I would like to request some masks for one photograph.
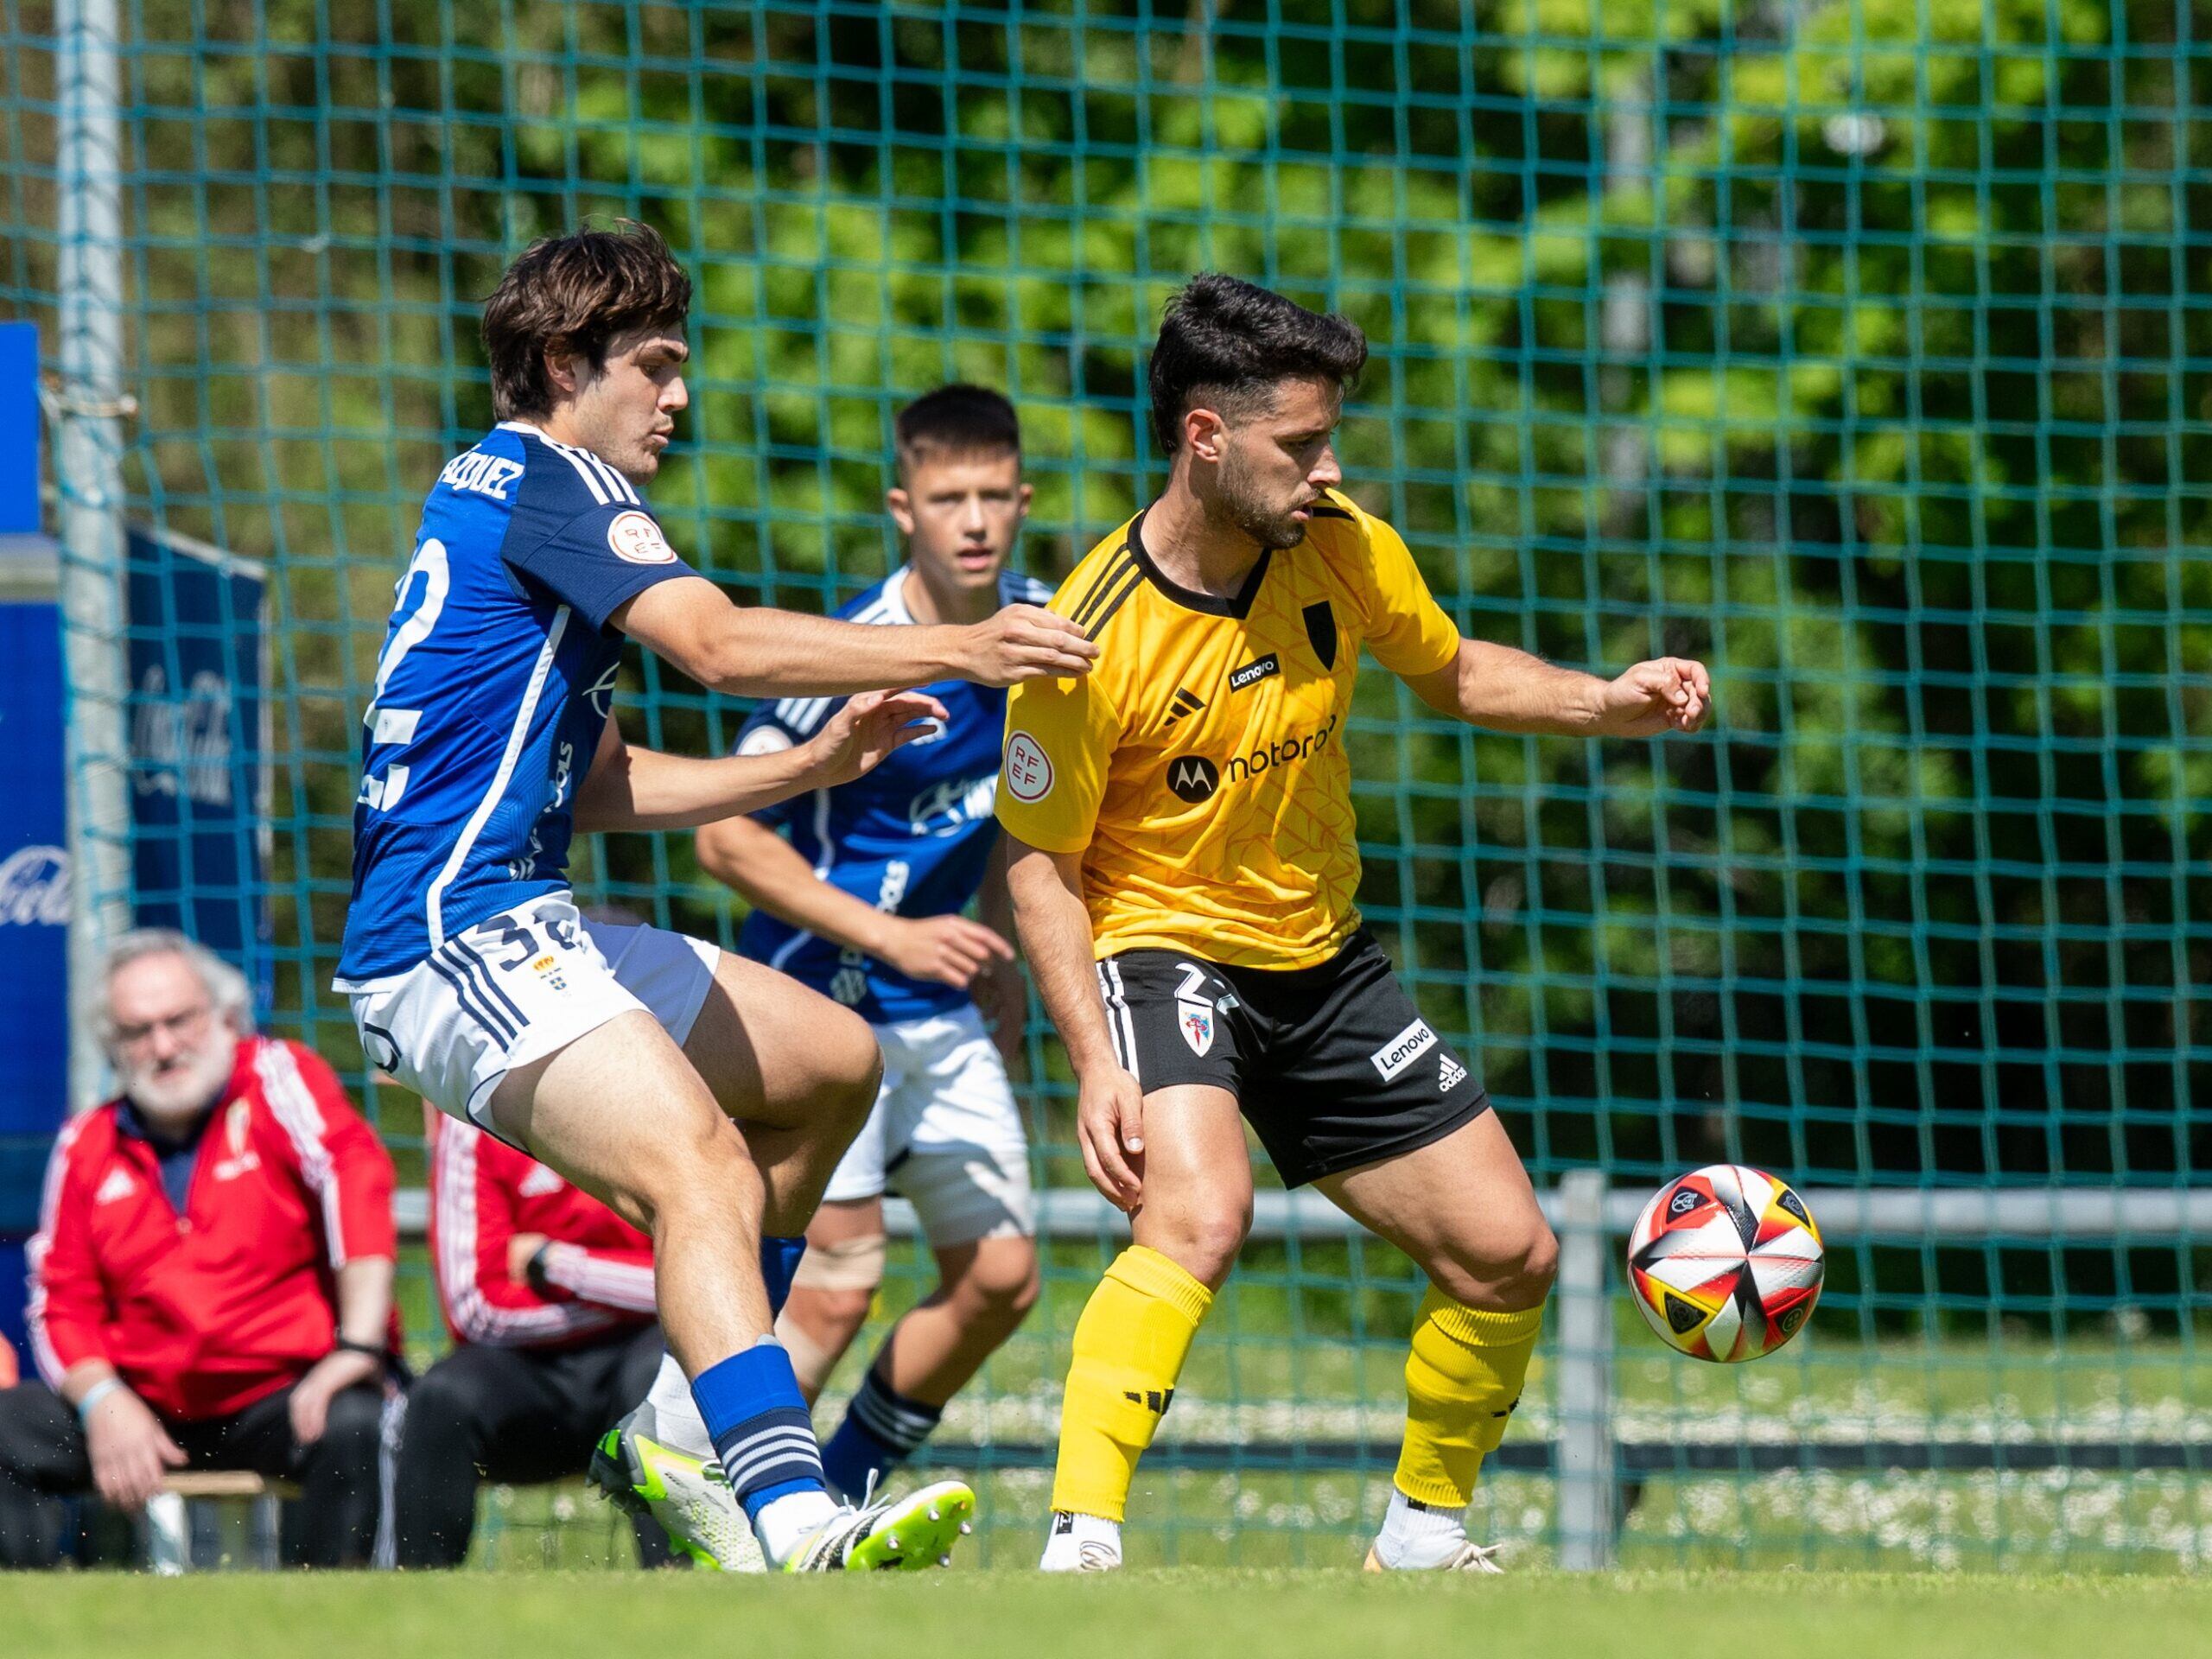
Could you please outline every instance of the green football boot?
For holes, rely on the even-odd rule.
[[[902,1498],[841,1510],[814,1533],[784,1566],[785,1572],[918,1571],[950,1565],[951,1547],[968,1531],[976,1504],[975,1494],[963,1482],[944,1481],[931,1484]]]
[[[767,1568],[744,1510],[734,1497],[717,1461],[693,1457],[653,1440],[639,1420],[648,1408],[642,1406],[607,1432],[594,1451],[588,1474],[589,1484],[628,1513],[649,1515],[663,1527],[673,1546],[702,1570],[760,1573]]]

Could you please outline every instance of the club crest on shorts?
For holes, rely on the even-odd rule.
[[[532,970],[540,976],[549,988],[556,992],[565,991],[566,984],[562,965],[555,956],[546,955],[536,958],[531,964]]]
[[[1204,1057],[1210,1050],[1215,1036],[1215,1010],[1208,1003],[1187,1000],[1178,1000],[1179,1027],[1186,1043],[1195,1055]]]

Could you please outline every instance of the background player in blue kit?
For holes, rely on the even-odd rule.
[[[654,232],[636,226],[550,238],[531,247],[504,275],[483,315],[499,426],[441,473],[401,579],[365,721],[352,898],[337,977],[371,1060],[437,1106],[524,1149],[652,1234],[663,1330],[728,1482],[769,1562],[796,1570],[929,1565],[942,1555],[973,1495],[949,1482],[899,1506],[843,1509],[829,1497],[804,1401],[772,1323],[824,1182],[874,1096],[881,1057],[863,1021],[797,982],[672,932],[586,923],[571,902],[565,860],[575,830],[690,828],[859,775],[945,710],[930,697],[875,690],[960,677],[999,683],[1086,670],[1092,650],[1060,620],[1017,607],[976,625],[893,631],[737,606],[680,560],[641,499],[683,409],[689,280]],[[711,689],[743,696],[856,693],[802,742],[776,754],[690,760],[628,747],[610,711],[625,634]],[[665,1491],[668,1481],[633,1469],[631,1492]],[[610,1435],[609,1459],[634,1465],[638,1449]],[[682,1536],[684,1516],[655,1512]]]
[[[862,1014],[887,1057],[876,1107],[832,1176],[778,1329],[808,1396],[817,1394],[864,1321],[886,1266],[882,1195],[894,1189],[913,1205],[940,1271],[938,1288],[900,1320],[872,1362],[823,1457],[831,1486],[854,1496],[911,1453],[937,1425],[945,1404],[1018,1325],[1038,1294],[1033,1211],[1022,1124],[1003,1064],[1020,1052],[1027,995],[1009,943],[1011,916],[994,815],[1006,695],[1002,690],[950,679],[922,688],[946,709],[946,720],[864,777],[699,830],[700,861],[754,905],[738,948]],[[886,626],[982,621],[1007,604],[1044,604],[1050,590],[1006,567],[1028,505],[1014,409],[997,392],[957,384],[925,395],[900,412],[896,425],[898,480],[886,504],[907,543],[905,565],[838,613],[857,622]],[[771,755],[811,740],[837,709],[835,698],[791,698],[761,706],[740,736],[740,755]],[[980,896],[981,921],[960,913]]]

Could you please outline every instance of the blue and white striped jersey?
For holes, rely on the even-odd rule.
[[[509,421],[446,466],[428,498],[411,561],[400,578],[363,730],[363,777],[355,807],[353,892],[334,988],[360,990],[410,969],[454,934],[539,894],[564,890],[574,797],[608,719],[622,640],[606,623],[620,605],[659,581],[696,573],[677,556],[630,482],[587,451],[555,442],[531,424]]]
[[[832,789],[811,791],[755,816],[762,822],[786,828],[793,847],[813,865],[818,877],[889,913],[914,918],[958,913],[976,897],[998,833],[994,815],[1006,700],[1005,690],[949,680],[922,688],[944,703],[950,719],[945,728],[898,748],[872,772]],[[737,940],[740,953],[781,969],[880,1024],[931,1017],[966,1004],[968,993],[943,984],[912,980],[881,963],[754,910]],[[739,753],[766,753],[811,737],[843,699],[793,698],[761,705],[740,734]],[[910,571],[904,567],[837,613],[854,621],[894,626],[914,621],[902,595]],[[1045,605],[1052,597],[1049,588],[1008,571],[1001,579],[1001,602]]]

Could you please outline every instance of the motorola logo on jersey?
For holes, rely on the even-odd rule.
[[[1339,717],[1334,715],[1317,731],[1262,744],[1246,754],[1232,757],[1225,772],[1212,760],[1202,755],[1178,756],[1168,762],[1167,782],[1170,791],[1181,800],[1194,804],[1208,800],[1224,785],[1245,782],[1268,771],[1305,760],[1325,746],[1334,733]]]
[[[1220,785],[1220,772],[1215,763],[1203,756],[1180,756],[1169,764],[1168,784],[1171,792],[1185,802],[1196,804],[1211,798]]]
[[[1317,732],[1290,737],[1259,746],[1247,754],[1232,758],[1228,769],[1228,781],[1233,784],[1245,780],[1272,769],[1306,760],[1326,744],[1336,728],[1339,716],[1332,715]]]

